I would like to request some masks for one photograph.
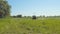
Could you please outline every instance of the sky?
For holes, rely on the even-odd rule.
[[[60,0],[7,0],[9,4],[10,6],[11,4],[11,13],[12,17],[14,15],[19,15],[20,14],[24,16],[30,16],[34,15],[38,16],[42,15],[49,16],[56,16],[60,15]]]

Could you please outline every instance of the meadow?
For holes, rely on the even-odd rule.
[[[45,19],[40,18],[35,20],[30,18],[1,18],[0,21],[0,34],[60,34],[60,18],[43,18]]]

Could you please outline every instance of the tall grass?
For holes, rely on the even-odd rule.
[[[43,19],[38,19],[34,20],[30,18],[3,18],[5,19],[0,19],[0,34],[60,34],[60,19],[59,19],[47,18],[49,19],[46,18],[42,20]]]

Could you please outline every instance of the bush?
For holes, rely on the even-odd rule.
[[[34,15],[33,14],[32,19],[36,19],[36,16]]]
[[[22,15],[17,15],[18,18],[22,18]]]

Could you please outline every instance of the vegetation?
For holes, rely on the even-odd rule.
[[[60,34],[60,16],[54,16],[52,17],[52,16],[45,17],[45,16],[42,17],[42,16],[41,16],[37,18],[35,15],[32,16],[32,18],[30,16],[27,17],[27,16],[24,16],[23,18],[22,15],[13,16],[14,18],[12,18],[12,16],[9,18],[7,16],[10,16],[10,6],[6,0],[0,0],[0,34]],[[6,16],[7,18],[1,18]],[[33,19],[36,19],[36,20],[33,20]],[[21,18],[22,17],[22,18]]]
[[[32,19],[36,19],[37,18],[34,14],[32,17]]]
[[[17,15],[18,18],[22,18],[22,15]]]
[[[7,1],[5,0],[0,0],[0,17],[10,16],[10,8],[11,8]]]
[[[43,18],[41,19],[42,18],[34,20],[30,18],[4,18],[4,19],[3,18],[2,19],[0,19],[0,34],[60,34],[60,19],[58,18],[56,19],[55,18],[44,18],[44,19]],[[43,19],[43,20],[42,19]]]

